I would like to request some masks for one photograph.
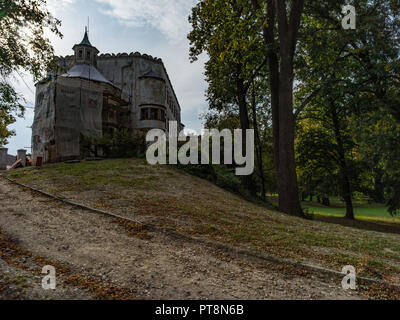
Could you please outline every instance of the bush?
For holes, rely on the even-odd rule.
[[[222,188],[232,192],[240,195],[246,198],[251,198],[249,192],[242,186],[241,181],[238,176],[235,175],[235,169],[224,165],[191,165],[193,164],[186,165],[182,165],[178,164],[177,167],[183,170],[188,173],[196,176],[210,181]]]
[[[83,153],[85,155],[89,154],[93,154],[97,157],[101,155],[108,158],[128,158],[136,156],[144,152],[145,150],[145,134],[142,132],[137,132],[133,134],[127,129],[123,129],[118,131],[114,134],[106,134],[101,138],[97,140],[90,139],[86,138],[83,139],[82,146],[84,150]]]

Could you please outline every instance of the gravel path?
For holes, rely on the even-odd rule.
[[[124,224],[120,221],[69,206],[23,189],[0,178],[0,298],[7,299],[207,299],[361,299],[359,293],[342,290],[339,280],[283,266],[246,260],[242,258],[229,256],[221,251],[181,240],[174,239],[163,233],[153,233],[134,225]],[[55,266],[57,273],[57,290],[46,291],[41,289],[41,268],[47,264]]]

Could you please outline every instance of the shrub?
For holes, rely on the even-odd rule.
[[[104,157],[111,158],[128,158],[136,156],[144,152],[145,148],[145,134],[142,132],[136,132],[133,134],[128,129],[122,129],[113,134],[105,134],[102,138],[95,140],[88,138],[84,138],[82,142],[82,146],[84,150],[83,153],[85,156],[88,153],[92,155],[99,156],[100,154]]]

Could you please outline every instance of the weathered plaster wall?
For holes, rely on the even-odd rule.
[[[119,95],[119,90],[105,83],[99,83],[82,79],[59,77],[46,83],[37,84],[37,97],[34,122],[32,128],[33,161],[35,162],[38,156],[42,156],[44,162],[55,162],[78,158],[81,156],[81,144],[82,136],[88,138],[97,139],[102,137],[102,123],[103,93],[106,92]]]
[[[54,104],[55,94],[55,81],[53,80],[46,83],[41,83],[36,86],[36,93],[35,110],[34,121],[32,127],[32,141],[33,152],[32,154],[33,160],[35,163],[38,156],[43,157],[43,162],[48,162],[55,151],[55,108]]]
[[[164,128],[165,124],[156,124],[158,121],[144,121],[140,120],[140,104],[149,104],[162,105],[166,107],[166,116],[169,121],[177,121],[181,124],[181,109],[177,98],[165,67],[161,59],[156,58],[136,52],[129,55],[125,53],[119,54],[102,54],[97,57],[97,68],[106,78],[122,89],[122,98],[131,103],[130,107],[131,115],[130,121],[133,128]],[[152,70],[165,80],[165,83],[155,80],[147,79],[139,79],[142,76]],[[73,56],[62,58],[67,70],[73,65]]]
[[[97,69],[120,90],[108,84],[74,78],[59,77],[72,67],[74,63],[74,56],[59,57],[59,67],[50,80],[37,84],[35,118],[32,130],[33,160],[36,161],[37,156],[42,156],[45,162],[60,161],[66,158],[79,157],[80,153],[80,139],[81,135],[94,138],[102,136],[102,111],[103,103],[102,92],[108,92],[120,95],[122,99],[129,102],[130,113],[126,115],[127,121],[133,129],[147,129],[156,128],[168,130],[168,121],[177,121],[181,125],[181,109],[165,67],[161,59],[156,58],[136,52],[129,54],[103,54],[97,57]],[[141,119],[141,108],[151,108],[153,107],[165,109],[166,121]],[[143,76],[151,72],[164,80]]]

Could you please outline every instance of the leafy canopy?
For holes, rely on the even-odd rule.
[[[48,71],[53,62],[54,52],[51,44],[49,40],[45,35],[45,30],[49,30],[58,36],[63,37],[58,28],[62,24],[58,19],[54,18],[46,8],[46,0],[0,0],[0,145],[6,144],[9,137],[16,134],[8,129],[8,126],[16,121],[15,116],[23,116],[24,112],[24,108],[21,102],[24,98],[16,92],[10,82],[11,77],[16,73],[19,74],[22,69],[32,74],[35,81],[43,77],[46,71]]]

